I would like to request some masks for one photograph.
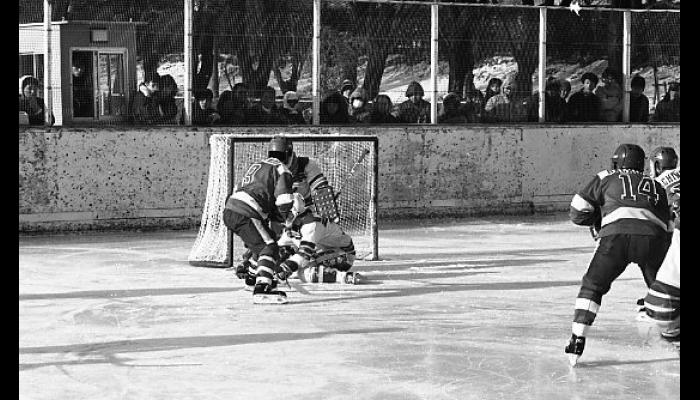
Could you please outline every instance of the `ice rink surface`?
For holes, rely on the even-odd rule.
[[[596,244],[586,228],[574,226],[563,214],[527,217],[493,217],[453,221],[380,224],[380,261],[358,261],[355,268],[369,280],[363,285],[293,283],[287,305],[252,305],[252,296],[230,270],[192,267],[186,261],[197,231],[90,233],[19,238],[19,399],[361,399],[393,400],[434,399],[544,399],[680,399],[680,355],[658,339],[650,325],[637,321],[635,300],[646,293],[637,265],[630,265],[605,297],[578,367],[571,369],[563,350],[570,333],[575,298]]]

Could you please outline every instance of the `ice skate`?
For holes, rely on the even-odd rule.
[[[258,283],[260,284],[256,284],[253,290],[253,304],[284,304],[288,302],[288,300],[285,291],[275,290],[272,285],[263,283]]]
[[[356,285],[361,283],[363,279],[362,275],[356,272],[344,271],[346,272],[337,271],[336,281],[340,283]]]
[[[585,337],[572,334],[572,335],[565,349],[565,353],[567,353],[569,358],[569,362],[572,367],[576,365],[580,356],[582,355],[584,349],[585,343]]]

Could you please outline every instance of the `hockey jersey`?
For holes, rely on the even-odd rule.
[[[668,201],[674,215],[674,225],[676,229],[680,229],[680,167],[676,168],[677,169],[663,171],[656,179],[665,189]]]
[[[330,185],[321,168],[316,161],[306,157],[298,157],[292,167],[293,172],[293,191],[300,194],[304,200],[304,204],[307,208],[309,212],[300,214],[299,218],[305,220],[299,222],[304,223],[309,222],[313,218],[320,217],[314,213],[312,205],[313,205],[312,192],[318,189]]]
[[[600,227],[598,235],[601,237],[616,234],[661,235],[672,231],[670,224],[670,213],[666,196],[662,185],[658,182],[638,171],[625,169],[601,171],[580,191],[574,195],[570,205],[570,218],[574,224]]]
[[[252,164],[244,175],[227,202],[225,207],[248,217],[262,220],[269,219],[281,222],[285,220],[293,205],[292,186],[292,177],[291,172],[287,166],[274,157]]]

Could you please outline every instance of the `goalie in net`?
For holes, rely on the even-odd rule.
[[[292,175],[294,199],[294,210],[299,213],[283,226],[278,226],[275,230],[281,234],[278,243],[280,250],[280,271],[279,278],[284,280],[296,271],[301,281],[317,282],[359,283],[360,275],[349,271],[355,261],[356,253],[352,238],[344,232],[338,223],[340,219],[334,191],[317,162],[309,157],[300,157],[294,152],[292,142],[287,140],[287,152],[292,155],[288,163]],[[245,261],[237,267],[237,276],[249,283],[257,271],[257,261],[252,253],[248,252],[243,256]],[[317,271],[316,266],[328,267]]]

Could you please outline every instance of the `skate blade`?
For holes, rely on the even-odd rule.
[[[288,302],[288,299],[284,296],[275,295],[261,294],[253,295],[253,304],[284,304]]]
[[[247,291],[252,292],[254,288],[254,286],[244,285],[244,290]]]
[[[577,364],[578,360],[580,357],[580,355],[572,354],[568,354],[569,363],[571,367],[575,367]]]

